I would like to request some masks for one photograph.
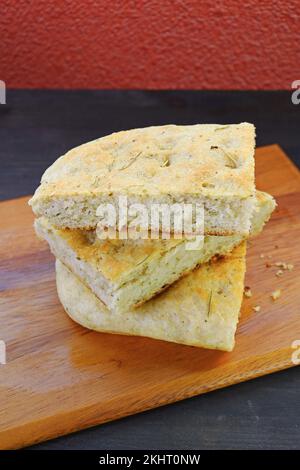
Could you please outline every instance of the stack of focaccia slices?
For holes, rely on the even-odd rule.
[[[35,227],[37,235],[48,242],[51,250],[57,259],[56,268],[58,294],[67,313],[76,321],[86,327],[105,332],[143,336],[190,345],[232,351],[243,295],[247,238],[257,236],[269,218],[276,204],[272,196],[256,190],[254,172],[255,128],[250,123],[235,125],[209,125],[177,126],[171,125],[119,132],[75,148],[57,160],[44,174],[40,185],[30,202],[36,216]],[[106,239],[99,239],[96,228],[101,222],[97,209],[102,204],[110,203],[119,217],[118,198],[126,196],[127,204],[142,204],[151,212],[152,204],[197,204],[204,208],[203,244],[200,249],[187,249],[188,240],[176,237],[176,224],[170,220],[170,239]],[[134,216],[128,215],[127,224],[134,224]],[[148,225],[139,228],[148,231]]]

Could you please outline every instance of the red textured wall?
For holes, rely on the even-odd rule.
[[[300,43],[299,39],[300,23],[300,0],[287,1],[235,0],[220,1],[174,0],[97,0],[48,1],[44,0],[0,0],[0,79],[6,81],[8,87],[71,88],[129,88],[266,89],[289,88],[292,81],[300,78]]]

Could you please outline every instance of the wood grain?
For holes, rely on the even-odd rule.
[[[0,339],[5,341],[7,346],[7,365],[0,365],[0,449],[17,448],[165,404],[293,366],[291,359],[293,341],[300,338],[300,251],[297,245],[300,231],[299,205],[300,201],[300,174],[278,146],[269,146],[257,150],[257,187],[277,196],[279,206],[263,233],[249,244],[246,283],[251,286],[253,297],[244,300],[235,350],[231,353],[211,351],[148,339],[95,333],[87,330],[72,322],[60,306],[55,289],[54,261],[45,244],[36,239],[32,227],[33,217],[27,203],[27,197],[0,203],[0,257],[1,261],[0,328]],[[294,270],[279,277],[275,277],[276,267],[266,267],[265,262],[285,261],[295,265]],[[282,295],[275,303],[269,295],[277,288],[282,288]],[[262,306],[258,314],[251,308],[256,305]]]

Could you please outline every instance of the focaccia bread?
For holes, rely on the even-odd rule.
[[[142,336],[199,347],[229,351],[233,349],[235,341],[235,334],[238,322],[244,287],[246,242],[243,242],[230,256],[202,266],[174,284],[165,292],[138,308],[126,313],[111,313],[99,299],[66,267],[57,259],[56,264],[57,289],[60,300],[66,311],[72,319],[87,328],[103,332],[130,335]]]
[[[200,264],[207,262],[214,256],[227,254],[243,240],[243,236],[208,236],[204,238],[203,248],[199,250],[187,250],[186,240],[104,240],[96,240],[93,233],[80,230],[58,229],[51,225],[47,219],[41,218],[35,221],[35,227],[37,235],[48,242],[54,255],[59,259],[93,291],[111,311],[116,312],[128,311],[133,307],[146,301]],[[251,234],[255,235],[261,231],[264,224],[269,218],[275,206],[274,198],[265,193],[257,192],[256,205],[253,215]]]
[[[138,203],[146,207],[149,215],[148,224],[152,222],[150,209],[154,204],[192,204],[204,207],[204,224],[205,234],[216,235],[245,235],[249,234],[251,217],[255,202],[254,162],[255,132],[254,125],[247,123],[226,125],[201,124],[186,126],[169,125],[118,132],[80,146],[68,152],[47,169],[42,178],[41,184],[30,202],[36,217],[45,216],[54,225],[61,228],[73,228],[88,229],[96,227],[100,219],[96,212],[99,205],[108,203],[113,205],[118,216],[119,196],[126,196],[128,206]],[[134,223],[135,214],[128,214],[128,224]],[[174,231],[173,220],[170,231]],[[148,225],[140,228],[147,229]]]

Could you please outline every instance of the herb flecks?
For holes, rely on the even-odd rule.
[[[207,318],[209,318],[212,310],[212,302],[213,292],[211,289],[210,294],[208,305]]]
[[[101,182],[102,178],[98,175],[99,176],[95,176],[92,182],[92,187],[94,188],[99,186]]]
[[[225,165],[227,167],[236,169],[238,166],[237,160],[230,154],[224,150],[224,148],[217,146],[212,145],[210,148],[212,150],[221,150],[228,161]]]
[[[224,151],[224,152],[226,156],[229,161],[229,164],[226,164],[227,167],[236,169],[237,167],[237,162],[234,157],[233,157],[228,153]]]
[[[161,167],[166,167],[170,166],[170,162],[168,158],[166,158],[166,160],[162,163]]]
[[[108,168],[108,172],[111,173],[114,168],[115,162],[115,158],[113,158],[113,161],[109,164],[107,168]]]
[[[138,158],[141,154],[143,152],[139,152],[139,153],[134,156],[136,157],[134,157],[129,161],[127,165],[124,166],[119,169],[121,171],[130,167]]]
[[[223,130],[229,128],[229,125],[225,125],[227,126],[222,126],[215,129],[215,131]]]
[[[138,266],[144,263],[151,255],[150,253],[149,255],[148,255],[143,259],[139,262],[137,263],[137,267]]]

